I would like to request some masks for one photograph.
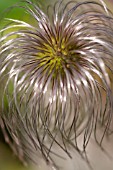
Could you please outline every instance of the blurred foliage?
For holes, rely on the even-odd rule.
[[[9,146],[4,145],[1,141],[0,146],[0,170],[29,170],[28,166],[27,168],[23,167],[23,165],[21,164],[10,150],[8,147]]]

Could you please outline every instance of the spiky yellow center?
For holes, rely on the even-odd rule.
[[[42,58],[43,62],[42,61],[41,66],[42,64],[46,64],[47,63],[46,67],[48,65],[50,68],[50,72],[52,68],[55,67],[55,70],[61,70],[62,68],[62,63],[65,62],[65,58],[67,57],[68,53],[69,53],[67,48],[66,47],[65,39],[64,39],[60,41],[55,39],[56,38],[51,37],[51,43],[49,44],[50,43],[45,43],[43,48],[44,52],[45,53],[38,53],[38,57]]]

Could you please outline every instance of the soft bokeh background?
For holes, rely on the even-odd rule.
[[[2,139],[0,139],[0,170],[30,170],[33,168],[27,168],[29,167],[26,168],[22,166],[22,165],[14,155],[11,150],[10,150],[8,146],[5,145]],[[12,12],[10,12],[10,8],[9,7],[19,2],[21,0],[0,0],[0,10],[1,14],[0,17],[9,17],[13,18],[20,19],[24,17],[25,17],[22,10],[17,9],[17,8],[12,10]],[[105,1],[111,10],[113,10],[113,0],[105,0]],[[48,2],[48,0],[36,0],[38,1],[42,2],[40,3]],[[0,23],[0,27],[5,23],[1,20]],[[6,14],[7,12],[7,16]],[[7,9],[9,10],[6,10]]]

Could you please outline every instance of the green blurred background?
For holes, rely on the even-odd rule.
[[[2,139],[0,139],[0,170],[29,170],[33,168],[28,168],[28,167],[26,168],[22,166],[22,165],[14,155],[8,146],[5,144],[4,143]],[[12,12],[11,12],[9,7],[19,2],[21,0],[0,0],[0,10],[1,16],[0,14],[1,19],[3,17],[9,17],[13,18],[20,19],[24,17],[25,17],[23,13],[23,12],[22,8],[21,10],[17,8],[12,10]],[[111,10],[113,10],[113,0],[105,0],[106,4],[108,5]],[[46,1],[48,4],[48,0],[36,0],[39,1],[42,3],[44,3]],[[0,27],[5,23],[1,20],[0,25]]]

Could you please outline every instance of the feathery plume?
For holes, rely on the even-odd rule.
[[[31,160],[35,162],[35,158],[38,154],[44,158],[48,162],[54,164],[51,154],[56,154],[54,151],[54,146],[58,146],[71,158],[71,154],[69,148],[72,147],[80,153],[85,152],[87,146],[93,133],[97,143],[101,146],[104,136],[112,133],[113,105],[112,83],[113,63],[113,15],[107,8],[103,1],[101,0],[97,2],[93,1],[84,1],[80,2],[72,1],[65,2],[64,0],[58,1],[53,5],[48,6],[45,13],[36,3],[26,0],[26,6],[21,6],[31,17],[31,21],[27,22],[21,20],[7,19],[10,23],[5,27],[0,30],[1,35],[0,40],[0,68],[1,84],[4,79],[5,84],[3,88],[2,101],[1,99],[2,111],[0,121],[1,127],[6,140],[14,151],[22,161]],[[101,136],[98,137],[98,129],[102,129]],[[83,147],[79,147],[79,137]]]

